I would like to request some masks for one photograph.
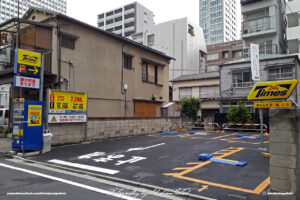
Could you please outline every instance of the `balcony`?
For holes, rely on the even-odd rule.
[[[259,45],[259,54],[278,54],[278,49],[277,44],[271,44],[267,45]],[[250,52],[250,48],[246,48],[244,49],[243,50],[243,58],[246,58],[251,56]]]
[[[135,18],[133,17],[129,18],[124,20],[124,24],[128,23],[136,21],[135,20]]]
[[[265,17],[257,19],[247,21],[243,22],[242,27],[242,38],[253,37],[255,37],[268,34],[276,34],[276,20],[275,16],[271,17]]]
[[[135,29],[135,27],[133,26],[129,27],[128,27],[123,30],[126,32],[134,31]]]
[[[98,23],[104,22],[104,18],[100,18],[102,19],[98,19],[97,22]]]
[[[232,87],[235,88],[248,88],[253,87],[254,83],[255,82],[239,82],[235,83],[232,83]]]
[[[116,30],[112,32],[119,35],[122,34],[122,29],[118,30]]]
[[[111,16],[106,16],[106,20],[109,20],[114,18],[114,15],[109,15]]]
[[[114,18],[116,18],[122,16],[122,12],[118,12],[120,13],[116,13],[114,16]]]
[[[241,5],[246,5],[252,3],[258,2],[259,1],[263,1],[261,0],[241,0]]]
[[[134,13],[135,11],[134,7],[133,9],[132,7],[131,9],[124,11],[124,15]]]
[[[105,28],[108,29],[115,27],[115,24],[113,23],[106,25]]]

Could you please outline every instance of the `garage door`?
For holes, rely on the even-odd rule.
[[[155,103],[143,102],[135,102],[135,111],[134,116],[137,117],[156,117],[156,105]]]

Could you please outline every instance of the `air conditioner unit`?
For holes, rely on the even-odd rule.
[[[248,49],[243,49],[243,58],[246,58],[250,56],[249,49],[247,48]]]

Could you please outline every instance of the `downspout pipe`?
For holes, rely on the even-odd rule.
[[[58,89],[62,88],[61,87],[61,34],[60,32],[61,26],[59,23],[57,26],[58,45],[58,56],[57,54],[58,58],[57,58],[58,60]]]

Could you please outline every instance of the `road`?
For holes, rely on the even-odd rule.
[[[163,195],[154,191],[143,189],[137,189],[133,187],[115,182],[105,180],[66,171],[31,163],[27,163],[19,159],[9,159],[0,156],[0,175],[1,179],[0,186],[0,200],[13,200],[18,199],[27,200],[32,200],[36,199],[39,200],[66,199],[79,200],[83,199],[90,200],[100,199],[107,200],[124,199],[135,200],[146,199],[150,200],[161,199],[173,199],[173,196],[167,195]]]
[[[85,144],[72,145],[53,149],[52,152],[42,155],[29,157],[29,159],[48,164],[79,170],[83,173],[91,173],[98,177],[109,177],[113,180],[122,180],[123,182],[133,186],[138,187],[148,185],[153,191],[163,194],[167,192],[158,188],[167,188],[176,193],[194,195],[198,196],[200,199],[206,197],[214,199],[255,199],[259,200],[268,199],[265,194],[270,182],[269,175],[269,159],[261,156],[261,148],[267,148],[269,143],[266,139],[262,145],[258,139],[240,138],[236,137],[237,133],[228,133],[205,135],[192,135],[184,133],[180,134],[156,134],[103,141]],[[209,153],[223,162],[208,161],[198,161],[198,155],[202,153]],[[227,159],[237,161],[246,161],[247,165],[241,168],[224,162]]]

